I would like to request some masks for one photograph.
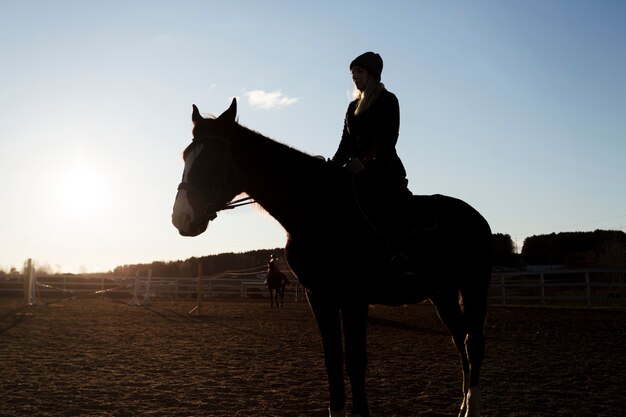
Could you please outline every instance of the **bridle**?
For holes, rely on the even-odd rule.
[[[209,221],[214,220],[217,216],[217,212],[255,203],[254,198],[247,196],[249,197],[244,197],[219,205],[215,202],[210,202],[206,203],[201,212],[202,215],[206,217]],[[177,190],[184,190],[195,194],[199,196],[204,200],[208,200],[207,193],[204,192],[197,187],[187,182],[181,182],[177,188]]]
[[[226,202],[220,204],[214,201],[209,201],[211,197],[208,192],[193,184],[183,181],[178,186],[178,191],[183,190],[196,195],[205,203],[201,213],[202,216],[209,221],[213,220],[217,217],[217,213],[221,211],[233,209],[242,206],[257,203],[252,196],[244,197]],[[226,162],[223,169],[224,173],[224,178],[223,183],[226,184],[229,170],[226,164],[230,164],[230,167],[238,184],[242,184],[241,183],[237,168],[232,158],[230,143],[229,139],[221,136],[213,135],[210,135],[192,139],[192,143],[207,143],[211,140],[218,140],[226,145],[226,150],[224,154],[224,158]],[[367,223],[370,229],[377,235],[381,237],[384,236],[373,223],[361,204],[358,196],[356,192],[355,181],[355,176],[351,176],[351,187],[354,200],[362,217]]]
[[[183,190],[196,195],[206,202],[201,212],[204,217],[210,221],[215,219],[219,211],[227,210],[250,204],[255,203],[253,198],[249,196],[227,202],[220,204],[214,201],[209,201],[211,197],[208,192],[186,181],[182,181],[177,188],[179,191]],[[229,140],[220,136],[210,135],[192,139],[192,143],[206,143],[210,140],[218,140],[228,145],[227,148],[225,158],[235,174],[236,181],[240,184],[240,181],[237,169],[232,158]],[[225,163],[224,170],[224,184],[227,182],[228,170]]]

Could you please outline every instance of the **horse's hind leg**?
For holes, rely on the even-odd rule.
[[[488,284],[483,287],[479,285],[468,288],[461,289],[461,293],[463,300],[463,310],[467,325],[468,332],[465,344],[470,366],[469,383],[466,396],[467,413],[466,417],[476,417],[480,415],[481,407],[481,401],[479,385],[480,372],[485,353],[485,345],[484,330],[486,317],[488,289]],[[484,275],[490,278],[490,272]]]
[[[452,289],[445,292],[442,292],[435,297],[431,298],[431,301],[434,305],[441,320],[451,333],[453,342],[461,358],[463,373],[463,401],[459,416],[464,417],[467,410],[467,397],[470,385],[470,361],[465,344],[468,332],[468,326],[462,309],[459,303],[459,293],[458,289]]]
[[[352,415],[362,417],[370,417],[370,413],[366,391],[367,347],[367,328],[368,310],[369,306],[365,300],[352,300],[345,302],[342,306],[342,315],[345,344],[345,356],[346,368],[350,380],[352,395]]]

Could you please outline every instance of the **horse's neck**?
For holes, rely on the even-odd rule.
[[[310,208],[310,199],[306,197],[319,186],[315,182],[316,172],[322,169],[323,163],[315,158],[266,137],[237,124],[236,134],[232,136],[232,154],[244,191],[252,197],[290,233],[300,223]]]

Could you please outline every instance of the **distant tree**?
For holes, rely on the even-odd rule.
[[[48,264],[43,264],[39,265],[35,265],[36,271],[38,276],[46,276],[53,275],[53,268]]]
[[[111,273],[112,276],[123,277],[133,276],[139,271],[146,271],[152,268],[152,275],[156,277],[192,277],[196,276],[198,269],[198,264],[202,264],[203,275],[214,275],[219,274],[228,270],[241,270],[253,268],[261,265],[265,265],[272,254],[282,256],[284,249],[280,248],[273,249],[263,249],[239,253],[224,253],[213,255],[209,255],[202,257],[192,257],[185,260],[172,261],[168,262],[160,261],[156,261],[149,264],[144,264],[124,265],[116,267]]]
[[[492,237],[492,260],[495,267],[501,266],[512,267],[517,265],[517,256],[515,252],[515,246],[510,235],[506,234],[496,233]]]
[[[606,252],[606,247],[619,247],[626,244],[626,235],[623,231],[597,230],[593,232],[567,232],[533,236],[526,239],[522,249],[522,257],[525,263],[542,265],[551,264],[563,265],[574,268],[596,266],[598,258],[602,252]]]
[[[608,268],[626,268],[626,239],[620,239],[616,236],[614,236],[603,243],[600,249],[594,258],[594,262],[597,267]]]

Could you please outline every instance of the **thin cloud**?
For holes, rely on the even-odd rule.
[[[255,108],[268,110],[286,107],[294,104],[301,100],[300,98],[292,98],[284,96],[281,91],[268,92],[261,90],[253,90],[244,93],[247,96],[249,105]]]

